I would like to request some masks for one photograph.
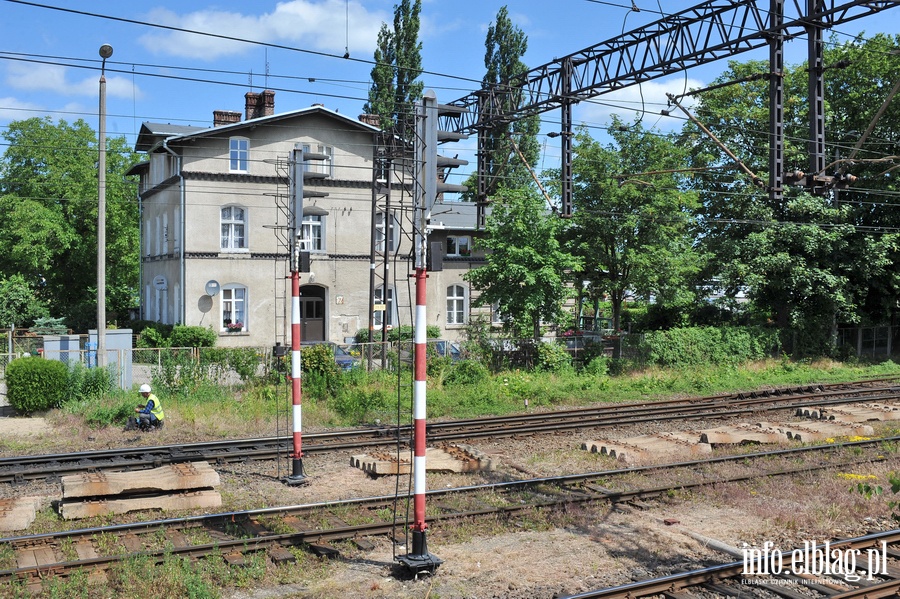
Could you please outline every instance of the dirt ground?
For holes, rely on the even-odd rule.
[[[428,529],[428,550],[443,562],[434,575],[411,579],[397,574],[395,557],[407,554],[410,550],[383,537],[369,539],[376,545],[372,551],[344,550],[339,558],[322,561],[316,575],[305,582],[282,585],[270,580],[254,589],[222,589],[223,599],[311,598],[334,599],[396,598],[401,599],[521,599],[554,598],[740,559],[740,548],[774,540],[786,548],[800,546],[805,541],[848,537],[893,527],[886,497],[878,505],[862,504],[848,492],[854,475],[886,480],[887,471],[898,468],[896,461],[873,468],[861,468],[858,473],[823,474],[821,480],[807,480],[794,486],[772,480],[752,487],[736,485],[651,501],[639,507],[602,505],[572,508],[568,513],[543,520],[539,525],[525,517],[513,520],[505,526],[470,524]],[[306,457],[304,464],[311,483],[300,487],[285,486],[280,479],[287,474],[288,463],[256,462],[217,466],[222,479],[223,511],[393,494],[398,484],[393,477],[374,478],[350,466],[350,454],[338,453]],[[479,450],[495,459],[499,469],[493,476],[524,477],[603,470],[623,467],[613,459],[581,450],[581,441],[599,436],[597,432],[578,432],[550,436],[487,440],[476,443]],[[0,439],[29,441],[35,438],[61,438],[79,434],[65,428],[65,423],[36,418],[0,418]],[[101,445],[130,445],[170,443],[175,431],[166,431],[125,439],[119,430],[85,438],[86,449]],[[480,475],[429,475],[428,489],[476,484]],[[29,494],[43,494],[47,505],[61,493],[52,484],[40,489],[29,489]],[[650,432],[666,425],[662,424],[615,432],[622,435]],[[0,497],[13,492],[3,489]],[[661,461],[675,461],[675,455]]]
[[[52,428],[44,417],[33,416],[35,417],[0,417],[0,438],[7,438],[17,436],[22,436],[31,437],[52,434]]]

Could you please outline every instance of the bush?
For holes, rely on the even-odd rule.
[[[598,377],[604,377],[608,375],[610,370],[610,358],[602,355],[599,355],[592,358],[584,365],[583,372],[586,374]]]
[[[453,365],[447,372],[444,377],[444,383],[450,385],[475,384],[481,383],[487,380],[489,376],[488,369],[479,362],[471,360],[462,360]]]
[[[536,366],[540,369],[555,372],[571,367],[571,358],[565,347],[561,344],[557,343],[539,343],[537,346],[537,357]]]
[[[174,326],[158,323],[151,323],[143,328],[137,340],[137,348],[162,348],[171,346],[169,338]]]
[[[106,395],[112,390],[114,383],[114,374],[111,367],[103,368],[88,368],[79,362],[75,362],[68,370],[68,379],[66,393],[62,403],[68,403],[75,400],[86,399],[98,399]]]
[[[172,330],[169,339],[169,347],[213,347],[217,339],[217,333],[211,329],[198,326],[188,326],[176,325]]]
[[[61,404],[65,397],[68,380],[68,368],[60,361],[29,357],[14,360],[6,367],[7,398],[10,404],[19,412],[25,414],[57,407]]]

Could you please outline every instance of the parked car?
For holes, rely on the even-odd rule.
[[[461,347],[459,343],[440,339],[427,339],[426,346],[427,355],[431,356],[436,355],[442,357],[449,357],[454,363],[461,359]],[[412,353],[410,349],[413,345],[411,341],[403,342],[404,347],[400,352],[400,360],[405,363],[412,363]]]
[[[301,348],[319,345],[326,345],[330,347],[334,356],[335,362],[342,370],[347,371],[357,367],[360,363],[360,358],[353,355],[343,347],[333,342],[325,341],[305,341],[301,343]]]

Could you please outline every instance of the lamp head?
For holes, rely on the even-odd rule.
[[[104,60],[110,58],[113,53],[113,49],[111,45],[107,44],[103,44],[99,50],[99,54]]]

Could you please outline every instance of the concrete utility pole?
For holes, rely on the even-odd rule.
[[[106,326],[106,254],[105,250],[106,240],[106,93],[105,62],[113,53],[112,45],[104,44],[99,48],[99,53],[102,58],[101,73],[99,84],[99,111],[98,144],[99,148],[98,169],[98,216],[97,241],[97,366],[103,368],[107,363],[105,334]]]

